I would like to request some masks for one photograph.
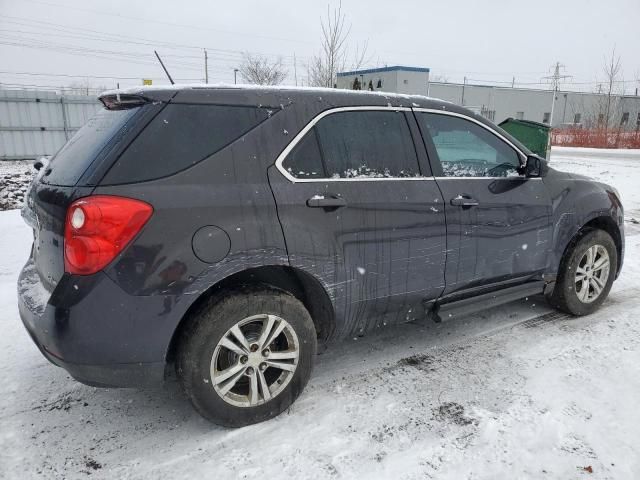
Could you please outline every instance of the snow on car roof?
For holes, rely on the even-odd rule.
[[[194,90],[252,90],[258,92],[262,91],[267,92],[296,92],[308,94],[320,94],[333,95],[337,94],[346,95],[371,95],[385,98],[390,100],[423,101],[437,102],[443,104],[456,105],[447,101],[423,95],[415,95],[395,93],[380,91],[358,90],[352,90],[323,87],[293,86],[284,86],[280,85],[276,86],[245,84],[209,83],[210,84],[200,83],[196,84],[184,84],[140,86],[105,91],[100,94],[99,97],[121,94],[133,95],[148,92]]]

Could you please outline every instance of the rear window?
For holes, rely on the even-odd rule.
[[[72,186],[76,184],[82,175],[120,130],[125,128],[140,108],[132,108],[124,110],[112,110],[102,109],[83,126],[54,156],[49,164],[50,172],[42,177],[42,181],[49,184],[64,186]]]
[[[402,112],[377,111],[352,111],[332,114],[320,120],[316,126],[318,136],[328,175],[333,178],[359,178],[412,177],[419,176],[419,169],[416,152],[407,122]]]
[[[191,166],[219,151],[270,117],[270,112],[265,108],[231,106],[176,104],[169,104],[159,113],[125,151],[111,168],[102,183],[107,184],[129,183],[152,180],[174,174]]]
[[[293,149],[283,163],[290,175],[298,179],[343,178],[395,178],[418,177],[420,173],[417,157],[410,130],[403,112],[391,111],[350,111],[330,114],[320,120]]]

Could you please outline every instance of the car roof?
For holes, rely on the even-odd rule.
[[[270,86],[239,84],[183,84],[152,86],[141,86],[107,91],[101,94],[99,98],[141,97],[148,101],[177,103],[245,106],[254,106],[278,109],[283,109],[294,104],[304,103],[315,104],[313,110],[323,110],[332,108],[364,106],[399,108],[420,108],[458,113],[472,118],[488,126],[506,137],[526,154],[530,154],[529,150],[511,135],[483,117],[465,108],[450,102],[426,96],[363,90],[358,91],[332,88],[284,86]]]
[[[351,103],[355,106],[368,104],[374,106],[437,108],[448,107],[455,107],[455,104],[426,96],[401,94],[378,91],[361,90],[357,91],[344,89],[313,87],[279,86],[271,86],[239,84],[176,84],[174,85],[148,86],[141,86],[103,92],[99,97],[122,95],[133,95],[145,97],[150,100],[165,101],[171,98],[188,98],[195,102],[210,103],[211,96],[222,97],[233,96],[241,103],[255,103],[255,99],[266,98],[282,98],[293,101],[309,100],[314,101],[318,99],[347,106]]]

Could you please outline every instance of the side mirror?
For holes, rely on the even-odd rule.
[[[523,170],[526,177],[539,177],[543,174],[544,160],[536,155],[529,155],[524,166]]]

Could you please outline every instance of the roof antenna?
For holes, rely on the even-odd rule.
[[[157,58],[165,72],[169,80],[172,85],[175,84],[175,83],[169,73],[163,62],[160,57],[158,53],[154,49],[154,52]]]

